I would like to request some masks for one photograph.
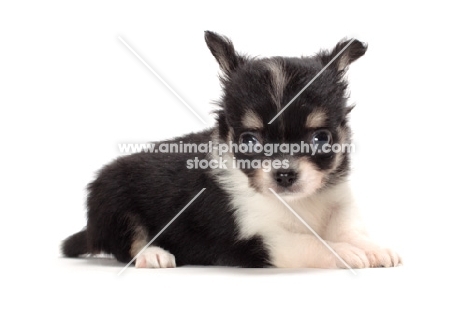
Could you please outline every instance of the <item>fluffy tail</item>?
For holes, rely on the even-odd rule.
[[[79,232],[72,235],[62,242],[62,253],[67,257],[77,257],[84,254],[88,253],[87,244],[87,234],[86,229],[84,230]]]

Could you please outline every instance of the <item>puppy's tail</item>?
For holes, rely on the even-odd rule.
[[[61,249],[63,254],[67,257],[77,257],[84,254],[88,253],[87,240],[87,233],[85,228],[84,230],[74,234],[69,237],[63,241]]]

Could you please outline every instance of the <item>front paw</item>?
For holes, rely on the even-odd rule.
[[[390,249],[377,247],[373,247],[364,249],[366,255],[369,261],[371,267],[375,268],[376,267],[395,267],[403,263],[399,255],[394,251]]]
[[[332,261],[334,264],[334,268],[348,268],[359,269],[366,268],[370,267],[370,262],[368,257],[365,251],[348,243],[342,242],[336,242],[334,243],[330,243],[330,247],[333,249],[336,254],[330,254],[333,256]]]

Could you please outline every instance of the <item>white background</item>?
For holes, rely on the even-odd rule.
[[[348,3],[296,1],[256,4],[251,1],[226,3],[197,1],[148,3],[137,1],[82,2],[72,5],[61,2],[18,2],[0,4],[1,199],[2,304],[12,307],[51,305],[72,309],[87,308],[167,309],[181,306],[210,309],[316,309],[340,308],[380,309],[436,307],[451,310],[466,308],[462,287],[466,287],[466,155],[466,73],[467,69],[466,10],[455,2]],[[351,66],[349,72],[351,99],[357,106],[351,115],[357,149],[353,163],[354,172],[352,180],[365,221],[376,240],[398,250],[406,265],[395,269],[360,270],[355,277],[349,271],[201,268],[186,268],[166,270],[128,270],[120,277],[115,276],[122,266],[111,260],[83,260],[61,259],[58,248],[60,241],[85,226],[85,187],[102,165],[119,156],[118,143],[155,141],[206,128],[136,58],[117,38],[124,38],[210,125],[214,124],[211,103],[219,97],[218,66],[204,44],[203,30],[211,30],[230,36],[238,51],[260,56],[289,56],[312,55],[321,48],[332,48],[342,37],[355,37],[370,44],[367,54]]]

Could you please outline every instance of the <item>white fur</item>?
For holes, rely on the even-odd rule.
[[[222,173],[215,174],[223,188],[231,195],[232,203],[239,228],[239,239],[246,239],[256,236],[260,236],[266,244],[271,257],[271,264],[277,267],[305,267],[328,268],[345,268],[342,262],[332,253],[272,194],[257,192],[248,185],[248,177],[238,169],[229,169]],[[354,268],[359,268],[383,266],[388,267],[398,265],[401,261],[397,254],[389,250],[380,248],[370,241],[359,218],[348,184],[343,183],[304,197],[284,196],[285,200],[328,245],[350,266]]]
[[[143,251],[137,258],[135,264],[136,268],[175,268],[176,264],[174,255],[159,247],[154,246],[150,246]]]
[[[227,169],[212,170],[213,175],[230,196],[239,229],[239,239],[246,239],[257,236],[262,238],[270,254],[271,264],[277,267],[299,268],[303,267],[326,268],[342,268],[347,267],[289,211],[272,193],[263,188],[260,192],[250,187],[248,177],[240,170],[232,166],[233,154],[224,154],[222,159],[227,160]],[[303,184],[298,194],[280,195],[311,228],[352,268],[383,267],[390,267],[399,265],[401,261],[400,257],[392,250],[380,248],[369,239],[362,223],[347,181],[318,191],[323,175],[312,166],[300,160],[295,163],[303,177],[296,183]],[[267,188],[273,185],[264,171],[259,171],[263,185]],[[212,135],[212,140],[216,146],[218,142],[218,133],[215,129]],[[218,157],[218,155],[209,155],[209,157]]]

